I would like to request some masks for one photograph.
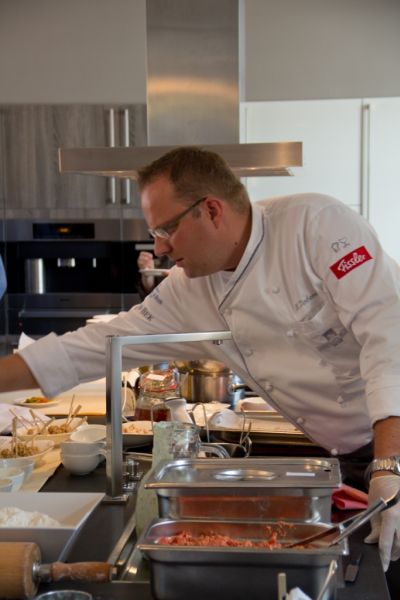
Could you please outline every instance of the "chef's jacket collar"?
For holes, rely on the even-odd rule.
[[[264,231],[263,216],[262,209],[258,206],[252,203],[251,207],[252,215],[251,231],[249,240],[238,265],[234,271],[227,276],[228,272],[224,272],[216,273],[213,277],[214,281],[219,279],[224,286],[225,290],[225,294],[228,293],[240,278],[243,273],[250,263],[264,236]]]

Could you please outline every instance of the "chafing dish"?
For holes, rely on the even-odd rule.
[[[337,459],[301,458],[261,458],[227,459],[220,461],[213,459],[184,459],[160,462],[146,483],[146,487],[157,491],[160,516],[166,518],[217,518],[263,520],[267,519],[294,520],[307,522],[330,521],[331,515],[331,499],[333,490],[339,486],[341,481],[339,463]]]
[[[159,600],[223,600],[242,600],[247,597],[253,600],[277,599],[277,575],[282,572],[286,573],[287,588],[299,587],[313,599],[317,596],[327,575],[332,560],[336,560],[340,565],[341,557],[349,552],[346,542],[328,548],[274,549],[236,547],[172,546],[160,542],[161,537],[178,535],[183,531],[195,536],[204,533],[222,534],[234,538],[250,539],[256,541],[266,537],[264,524],[278,531],[278,541],[288,543],[325,528],[326,524],[290,522],[284,528],[281,523],[272,522],[264,523],[212,520],[178,520],[160,519],[152,522],[138,542],[138,547],[149,561],[153,597]],[[327,600],[333,600],[338,581],[334,580],[323,598]]]

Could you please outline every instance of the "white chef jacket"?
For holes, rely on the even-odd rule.
[[[269,199],[252,205],[252,227],[250,239],[238,266],[234,272],[189,279],[181,269],[174,267],[169,275],[143,302],[107,323],[92,324],[59,337],[52,333],[21,351],[21,355],[30,367],[45,394],[51,396],[85,381],[105,375],[105,335],[230,330],[233,338],[218,346],[210,342],[136,346],[124,347],[124,368],[180,358],[190,359],[211,358],[224,362],[256,392],[314,441],[336,454],[350,453],[372,441],[372,423],[392,415],[400,416],[400,334],[399,267],[384,252],[372,227],[353,210],[331,197],[309,193]]]

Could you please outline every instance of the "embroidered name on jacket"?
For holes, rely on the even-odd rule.
[[[348,273],[362,264],[372,259],[372,257],[364,246],[361,246],[351,252],[329,267],[330,269],[338,279],[342,278]]]

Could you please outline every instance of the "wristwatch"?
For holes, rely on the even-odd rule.
[[[370,467],[370,472],[371,474],[377,471],[390,471],[400,476],[400,456],[391,456],[384,458],[376,458],[372,460]]]

